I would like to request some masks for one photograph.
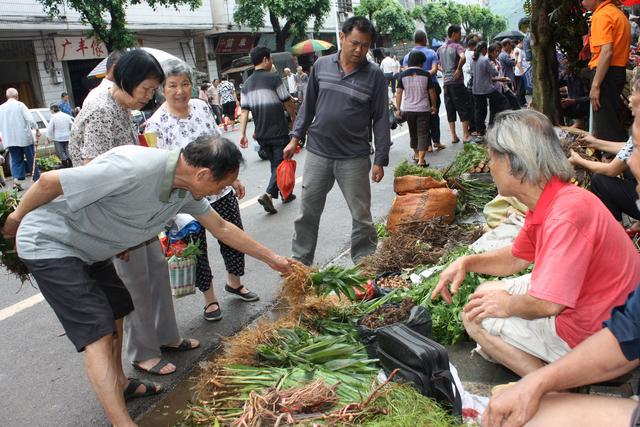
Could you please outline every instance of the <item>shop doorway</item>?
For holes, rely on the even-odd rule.
[[[87,60],[74,60],[65,62],[66,72],[68,79],[67,87],[70,87],[70,91],[69,96],[73,107],[81,106],[88,93],[94,88],[100,84],[101,79],[95,78],[88,78],[87,76],[95,66],[104,59],[89,59]]]

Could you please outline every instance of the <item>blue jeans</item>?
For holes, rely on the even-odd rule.
[[[23,147],[17,147],[19,146],[7,147],[10,154],[10,163],[12,176],[14,180],[24,180],[27,173],[33,172],[33,181],[35,182],[39,179],[40,173],[37,164],[35,166],[35,171],[31,171],[34,164],[34,145]]]

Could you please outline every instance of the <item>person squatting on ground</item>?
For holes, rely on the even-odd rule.
[[[446,301],[451,302],[451,292],[456,292],[468,271],[504,277],[519,273],[533,263],[532,274],[514,279],[483,283],[471,296],[463,311],[462,318],[467,332],[480,346],[480,354],[507,367],[522,376],[558,359],[587,338],[600,330],[613,307],[622,304],[640,281],[640,255],[622,228],[596,196],[567,182],[573,175],[573,169],[563,154],[558,138],[549,119],[532,109],[500,113],[487,135],[492,175],[500,194],[507,197],[515,197],[529,208],[524,225],[512,245],[496,250],[460,258],[443,271],[431,297],[442,296]],[[616,259],[616,268],[611,267],[611,259]]]
[[[64,168],[72,167],[72,163],[69,155],[68,148],[70,134],[73,122],[72,117],[59,110],[58,104],[51,104],[50,109],[52,114],[47,129],[47,138],[48,142],[53,142],[56,153],[61,162],[61,166]]]
[[[461,27],[458,25],[450,25],[447,31],[448,37],[446,41],[437,51],[439,62],[444,74],[443,80],[445,105],[452,140],[452,144],[460,141],[456,132],[456,113],[462,122],[463,138],[463,142],[468,142],[471,138],[469,127],[469,123],[471,112],[471,107],[468,93],[464,84],[464,77],[462,71],[465,61],[465,52],[464,47],[460,44],[461,36]]]
[[[430,147],[429,127],[431,115],[436,114],[436,93],[432,83],[430,74],[422,69],[426,58],[424,53],[416,50],[409,54],[408,68],[401,73],[398,79],[398,87],[396,101],[396,105],[402,105],[402,111],[397,111],[398,118],[405,118],[409,127],[410,141],[410,146],[414,152],[414,160],[417,161],[418,166],[427,167],[425,156]]]
[[[220,132],[207,102],[191,98],[193,70],[184,62],[179,60],[169,60],[162,63],[163,70],[166,78],[162,86],[165,101],[147,122],[146,132],[157,132],[157,144],[159,149],[183,149],[191,142],[202,136],[220,136]],[[212,321],[222,320],[222,312],[212,284],[213,277],[208,255],[206,230],[202,226],[199,232],[194,238],[199,243],[200,255],[197,259],[196,268],[196,285],[203,294],[205,302],[203,313],[205,320]],[[226,291],[238,296],[244,301],[257,301],[259,297],[242,286],[241,279],[245,272],[245,259],[243,254],[219,241],[220,249],[227,273]],[[218,194],[206,197],[212,208],[224,219],[242,229],[242,222],[237,198],[244,197],[245,187],[238,179]]]
[[[35,279],[43,295],[56,314],[77,351],[84,352],[88,378],[111,423],[117,427],[135,425],[127,412],[124,400],[159,393],[163,389],[150,382],[125,378],[120,361],[122,330],[120,326],[123,317],[135,309],[129,292],[116,273],[111,258],[119,254],[126,259],[128,249],[153,239],[178,212],[191,214],[215,236],[236,249],[260,260],[281,273],[290,273],[290,261],[259,244],[238,228],[220,218],[203,197],[210,194],[216,194],[236,180],[242,159],[239,149],[229,140],[200,138],[182,150],[169,151],[130,145],[117,147],[98,157],[85,166],[48,172],[26,192],[17,208],[7,219],[2,231],[4,238],[15,236],[18,253]]]
[[[270,163],[271,171],[270,179],[265,193],[259,197],[258,201],[269,214],[278,213],[273,204],[273,200],[278,198],[279,192],[276,179],[278,167],[283,159],[283,151],[289,140],[289,130],[284,111],[285,107],[294,124],[296,117],[296,110],[292,97],[277,74],[271,72],[273,64],[270,48],[265,47],[256,47],[251,50],[251,58],[256,70],[247,80],[242,87],[240,126],[241,137],[240,146],[246,149],[249,145],[246,134],[249,112],[253,114],[254,126],[254,137],[265,152]],[[282,200],[283,205],[292,201],[297,197],[292,193],[288,198]]]
[[[351,17],[345,21],[339,36],[342,48],[338,53],[320,58],[315,64],[311,73],[305,98],[294,126],[293,135],[284,152],[284,158],[291,158],[302,139],[307,138],[307,152],[303,174],[300,214],[295,221],[292,248],[294,258],[309,266],[313,263],[320,221],[328,193],[337,181],[352,215],[351,256],[354,262],[376,250],[377,238],[371,214],[371,192],[368,176],[370,169],[372,182],[379,182],[384,176],[383,167],[387,165],[389,160],[390,137],[387,81],[377,65],[367,61],[366,55],[376,34],[373,24],[364,17]],[[372,167],[370,158],[369,129],[371,125],[375,139],[375,153]]]
[[[483,427],[530,426],[541,426],[560,425],[570,427],[640,427],[640,405],[632,399],[604,396],[571,394],[564,391],[574,388],[616,378],[637,368],[640,364],[640,286],[636,286],[623,305],[613,308],[603,329],[588,338],[559,360],[529,374],[515,384],[495,393],[481,418]],[[640,141],[640,95],[636,92],[631,98],[632,108],[635,118],[632,130],[632,141]],[[634,149],[627,162],[630,169],[636,178],[640,177],[640,149],[634,144]]]

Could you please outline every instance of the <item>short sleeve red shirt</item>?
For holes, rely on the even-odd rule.
[[[535,263],[529,295],[533,297],[566,306],[556,318],[556,331],[563,340],[573,347],[602,328],[602,322],[608,318],[613,307],[621,305],[640,280],[640,255],[621,226],[597,197],[586,190],[564,182],[554,177],[545,187],[533,211],[527,213],[524,226],[512,245],[512,255]]]

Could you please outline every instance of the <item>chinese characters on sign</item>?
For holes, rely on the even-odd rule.
[[[79,37],[54,37],[55,46],[57,59],[63,61],[69,60],[105,58],[107,55],[107,49],[103,42],[93,38]]]
[[[216,53],[220,54],[243,53],[249,53],[252,48],[254,44],[255,37],[251,35],[226,35],[220,37],[216,49]]]

